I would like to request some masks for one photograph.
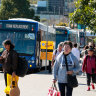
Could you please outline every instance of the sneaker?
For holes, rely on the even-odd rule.
[[[94,84],[91,84],[93,90],[94,88],[95,90],[95,88]]]
[[[87,91],[90,91],[90,87],[88,87]]]

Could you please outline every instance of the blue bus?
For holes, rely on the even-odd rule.
[[[57,48],[59,43],[62,42],[69,40],[69,30],[64,26],[55,26],[56,32],[56,42],[55,47]]]
[[[30,69],[37,68],[41,67],[40,60],[40,42],[46,40],[47,30],[48,32],[48,39],[51,41],[55,41],[55,29],[51,27],[48,27],[44,25],[43,24],[36,21],[30,19],[18,18],[12,18],[14,19],[4,20],[0,20],[0,53],[1,55],[4,50],[4,46],[3,48],[2,42],[7,39],[10,39],[15,46],[15,50],[19,53],[19,56],[25,57],[28,62],[28,68]]]
[[[60,26],[55,26],[56,32],[56,46],[55,47],[57,48],[59,43],[62,42],[67,41],[68,40],[73,42],[74,43],[80,43],[80,40],[78,39],[82,38],[78,36],[78,31],[80,30],[71,29],[70,27]]]

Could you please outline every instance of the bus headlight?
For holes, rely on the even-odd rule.
[[[32,65],[29,66],[32,67]]]
[[[28,63],[31,63],[31,60],[29,60]]]
[[[35,63],[34,59],[33,61],[32,59],[32,63]]]

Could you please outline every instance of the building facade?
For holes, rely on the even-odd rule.
[[[39,14],[43,14],[47,12],[47,1],[45,0],[41,1],[38,1],[37,4],[37,13]]]
[[[75,0],[48,0],[48,6],[47,4],[48,10],[48,11],[54,13],[52,14],[61,15],[68,15],[68,13],[73,12],[75,8],[74,1]]]
[[[40,14],[45,14],[58,15],[68,15],[68,14],[73,12],[75,8],[74,1],[77,1],[75,0],[39,0],[37,4],[37,13]]]
[[[48,11],[51,12],[53,13],[51,14],[57,14],[55,15],[63,14],[64,8],[64,0],[48,0]]]

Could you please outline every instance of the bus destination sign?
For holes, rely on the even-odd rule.
[[[6,24],[6,28],[7,28],[11,29],[9,28],[13,29],[11,28],[16,29],[23,29],[28,30],[29,28],[29,26],[27,25],[15,24]]]
[[[19,23],[11,22],[3,22],[5,23],[1,22],[0,23],[0,29],[6,30],[10,29],[11,30],[24,30],[29,31],[27,30],[34,31],[36,30],[36,25],[32,23],[23,23],[19,22],[21,23],[17,22]]]

